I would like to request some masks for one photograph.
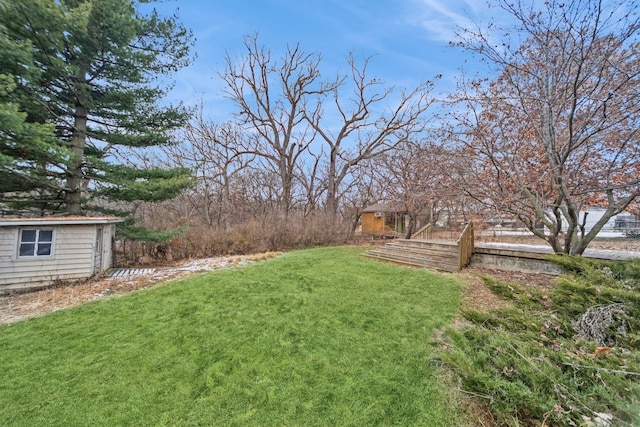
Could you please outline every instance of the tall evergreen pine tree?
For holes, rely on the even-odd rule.
[[[190,184],[189,170],[146,168],[115,162],[112,153],[171,143],[170,131],[184,125],[188,112],[181,106],[158,106],[165,93],[162,84],[164,76],[168,76],[189,63],[192,35],[173,17],[163,18],[154,10],[142,15],[141,8],[150,9],[145,0],[0,0],[0,151],[0,188],[4,205],[23,211],[28,207],[43,212],[60,211],[75,215],[98,211],[115,206],[113,202],[158,201],[173,197]]]

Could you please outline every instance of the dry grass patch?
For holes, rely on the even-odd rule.
[[[36,291],[10,294],[0,296],[0,323],[8,323],[79,305],[88,302],[115,295],[122,294],[136,290],[149,288],[160,283],[179,278],[192,274],[232,267],[265,260],[277,256],[281,252],[266,252],[256,254],[224,256],[220,257],[181,261],[170,265],[157,266],[152,273],[131,276],[107,278],[64,284]]]

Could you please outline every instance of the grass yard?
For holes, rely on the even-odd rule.
[[[459,425],[456,411],[432,361],[432,332],[452,319],[461,301],[460,285],[453,277],[373,261],[360,256],[361,248],[340,247],[297,251],[253,265],[194,276],[150,289],[65,310],[27,321],[0,326],[0,421],[1,426],[149,425],[158,426],[222,425],[226,426],[401,425],[448,426]]]

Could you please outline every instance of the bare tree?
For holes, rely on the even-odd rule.
[[[310,151],[307,161],[303,164],[299,165],[297,175],[303,194],[304,215],[305,217],[312,213],[316,212],[319,208],[321,204],[321,197],[326,191],[326,180],[322,173],[322,165],[324,158],[324,152],[322,151],[315,153]]]
[[[478,199],[517,217],[537,236],[547,241],[556,252],[581,254],[610,218],[626,209],[640,195],[640,147],[638,143],[640,116],[640,64],[638,37],[640,30],[639,5],[630,1],[608,2],[600,0],[546,1],[540,11],[519,1],[497,0],[497,4],[517,21],[516,28],[497,28],[505,33],[495,35],[482,29],[467,29],[460,34],[460,46],[477,54],[498,71],[499,77],[492,81],[462,81],[458,100],[464,102],[466,114],[455,113],[469,151],[469,169],[475,173],[475,180],[466,190]],[[580,215],[581,210],[593,205],[605,207],[604,214],[589,231],[585,229],[585,217]]]
[[[304,160],[303,155],[308,149],[314,137],[314,132],[304,119],[310,96],[324,93],[328,88],[320,83],[319,63],[322,57],[316,53],[307,54],[300,49],[299,45],[288,48],[284,56],[278,60],[273,59],[269,50],[259,45],[257,35],[245,37],[246,56],[234,60],[227,53],[226,62],[226,70],[220,75],[227,85],[226,96],[234,102],[239,109],[237,116],[241,123],[248,126],[247,131],[253,133],[253,146],[249,151],[265,160],[278,172],[281,182],[281,191],[279,195],[280,207],[286,218],[291,207],[296,170]]]
[[[364,209],[370,205],[386,198],[387,194],[386,191],[388,186],[383,185],[381,186],[375,172],[377,166],[372,159],[367,159],[352,168],[350,185],[342,192],[342,210],[343,216],[350,221],[350,233],[353,234],[356,230],[360,221]]]
[[[319,100],[315,110],[308,109],[303,112],[309,124],[326,144],[328,155],[326,198],[326,208],[335,223],[339,205],[339,195],[341,186],[349,176],[351,170],[361,162],[391,150],[399,144],[410,140],[425,129],[426,121],[423,115],[434,100],[430,95],[434,83],[426,82],[409,91],[401,90],[398,94],[394,87],[385,87],[381,80],[366,76],[370,58],[366,58],[362,66],[358,65],[355,57],[351,53],[348,57],[350,72],[349,77],[339,78],[332,84],[333,105],[327,107]],[[342,91],[345,87],[351,92],[345,97]],[[331,108],[330,115],[326,110]],[[325,92],[321,95],[330,95]]]
[[[456,177],[450,172],[456,167],[457,153],[435,138],[433,134],[419,142],[410,141],[372,161],[377,165],[374,169],[378,180],[390,184],[387,189],[389,197],[407,212],[409,221],[406,231],[406,238],[410,237],[416,229],[419,218],[423,218],[424,222],[435,223],[441,210],[446,206],[450,206],[451,201],[457,199],[460,193],[456,192],[455,183],[450,181]]]
[[[165,162],[169,162],[173,166],[187,167],[192,170],[197,184],[186,193],[188,203],[200,214],[204,223],[209,226],[217,225],[218,229],[225,230],[229,228],[229,220],[236,212],[233,206],[235,196],[232,192],[234,187],[234,181],[247,169],[254,159],[255,155],[248,153],[246,147],[247,143],[244,131],[232,123],[215,124],[206,121],[203,116],[203,105],[199,111],[185,127],[181,136],[185,143],[168,146],[163,148]]]

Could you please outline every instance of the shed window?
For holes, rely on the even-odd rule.
[[[19,252],[19,257],[25,257],[52,256],[53,229],[23,229],[20,231]]]

